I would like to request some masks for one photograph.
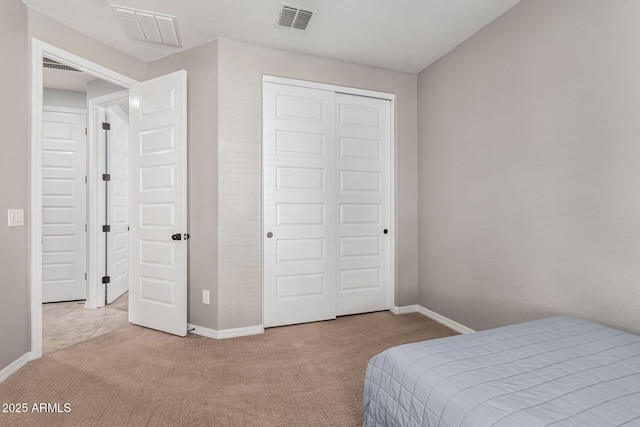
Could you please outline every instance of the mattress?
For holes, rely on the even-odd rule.
[[[363,401],[363,426],[517,426],[640,426],[640,336],[587,321],[569,317],[554,317],[475,333],[397,346],[374,356],[367,365]]]

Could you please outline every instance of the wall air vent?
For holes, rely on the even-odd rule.
[[[181,46],[180,38],[178,32],[176,18],[173,16],[151,12],[128,8],[112,4],[114,12],[127,36],[132,39],[146,41],[173,46]]]
[[[45,57],[43,57],[43,66],[44,68],[60,70],[83,73],[82,72],[82,71],[73,67],[64,64],[49,58]]]
[[[280,27],[291,28],[306,31],[316,11],[305,10],[289,4],[281,3],[277,20],[276,25]]]

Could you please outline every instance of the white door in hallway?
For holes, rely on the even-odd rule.
[[[107,121],[110,125],[109,138],[109,166],[110,176],[108,200],[109,211],[108,222],[111,228],[107,236],[109,240],[107,245],[108,249],[107,262],[110,281],[107,287],[107,304],[111,303],[126,292],[129,288],[129,216],[128,159],[129,155],[128,150],[129,124],[126,120],[111,109],[107,109]]]
[[[42,301],[47,302],[81,300],[86,298],[86,235],[85,231],[86,217],[86,186],[85,182],[86,168],[86,113],[62,108],[48,109],[43,110],[42,195]]]
[[[130,227],[130,270],[129,319],[132,323],[184,337],[187,333],[187,213],[187,71],[180,71],[134,85],[130,91],[130,171],[129,178],[131,218]]]
[[[337,315],[343,315],[391,309],[390,247],[392,227],[391,220],[391,144],[391,102],[387,100],[338,93],[336,97],[337,135],[337,207],[338,213],[337,240]]]
[[[264,228],[263,232],[264,264],[264,325],[268,327],[335,318],[335,169],[335,143],[334,120],[335,96],[333,92],[268,83],[264,83],[263,90],[263,199]]]

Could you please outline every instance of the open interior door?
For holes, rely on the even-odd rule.
[[[112,109],[107,109],[107,121],[110,125],[109,138],[109,151],[106,155],[109,159],[110,181],[108,187],[109,212],[108,219],[110,226],[110,232],[106,234],[108,241],[107,263],[110,282],[106,288],[107,296],[107,304],[111,304],[129,289],[129,214],[128,165],[129,125],[127,121]]]
[[[130,269],[129,322],[180,336],[186,336],[187,332],[187,129],[187,72],[183,70],[171,74],[137,84],[130,90],[130,144],[129,155],[131,168],[129,176],[130,200]]]

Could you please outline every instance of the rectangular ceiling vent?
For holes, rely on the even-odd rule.
[[[305,10],[289,4],[281,3],[281,5],[276,25],[281,27],[290,28],[306,31],[307,30],[315,11]]]
[[[44,68],[60,70],[66,71],[77,72],[82,73],[82,71],[78,69],[64,64],[52,59],[45,57],[43,57],[43,66]]]
[[[112,4],[112,7],[124,31],[129,38],[139,40],[180,47],[181,45],[176,19],[174,16],[128,8]]]

